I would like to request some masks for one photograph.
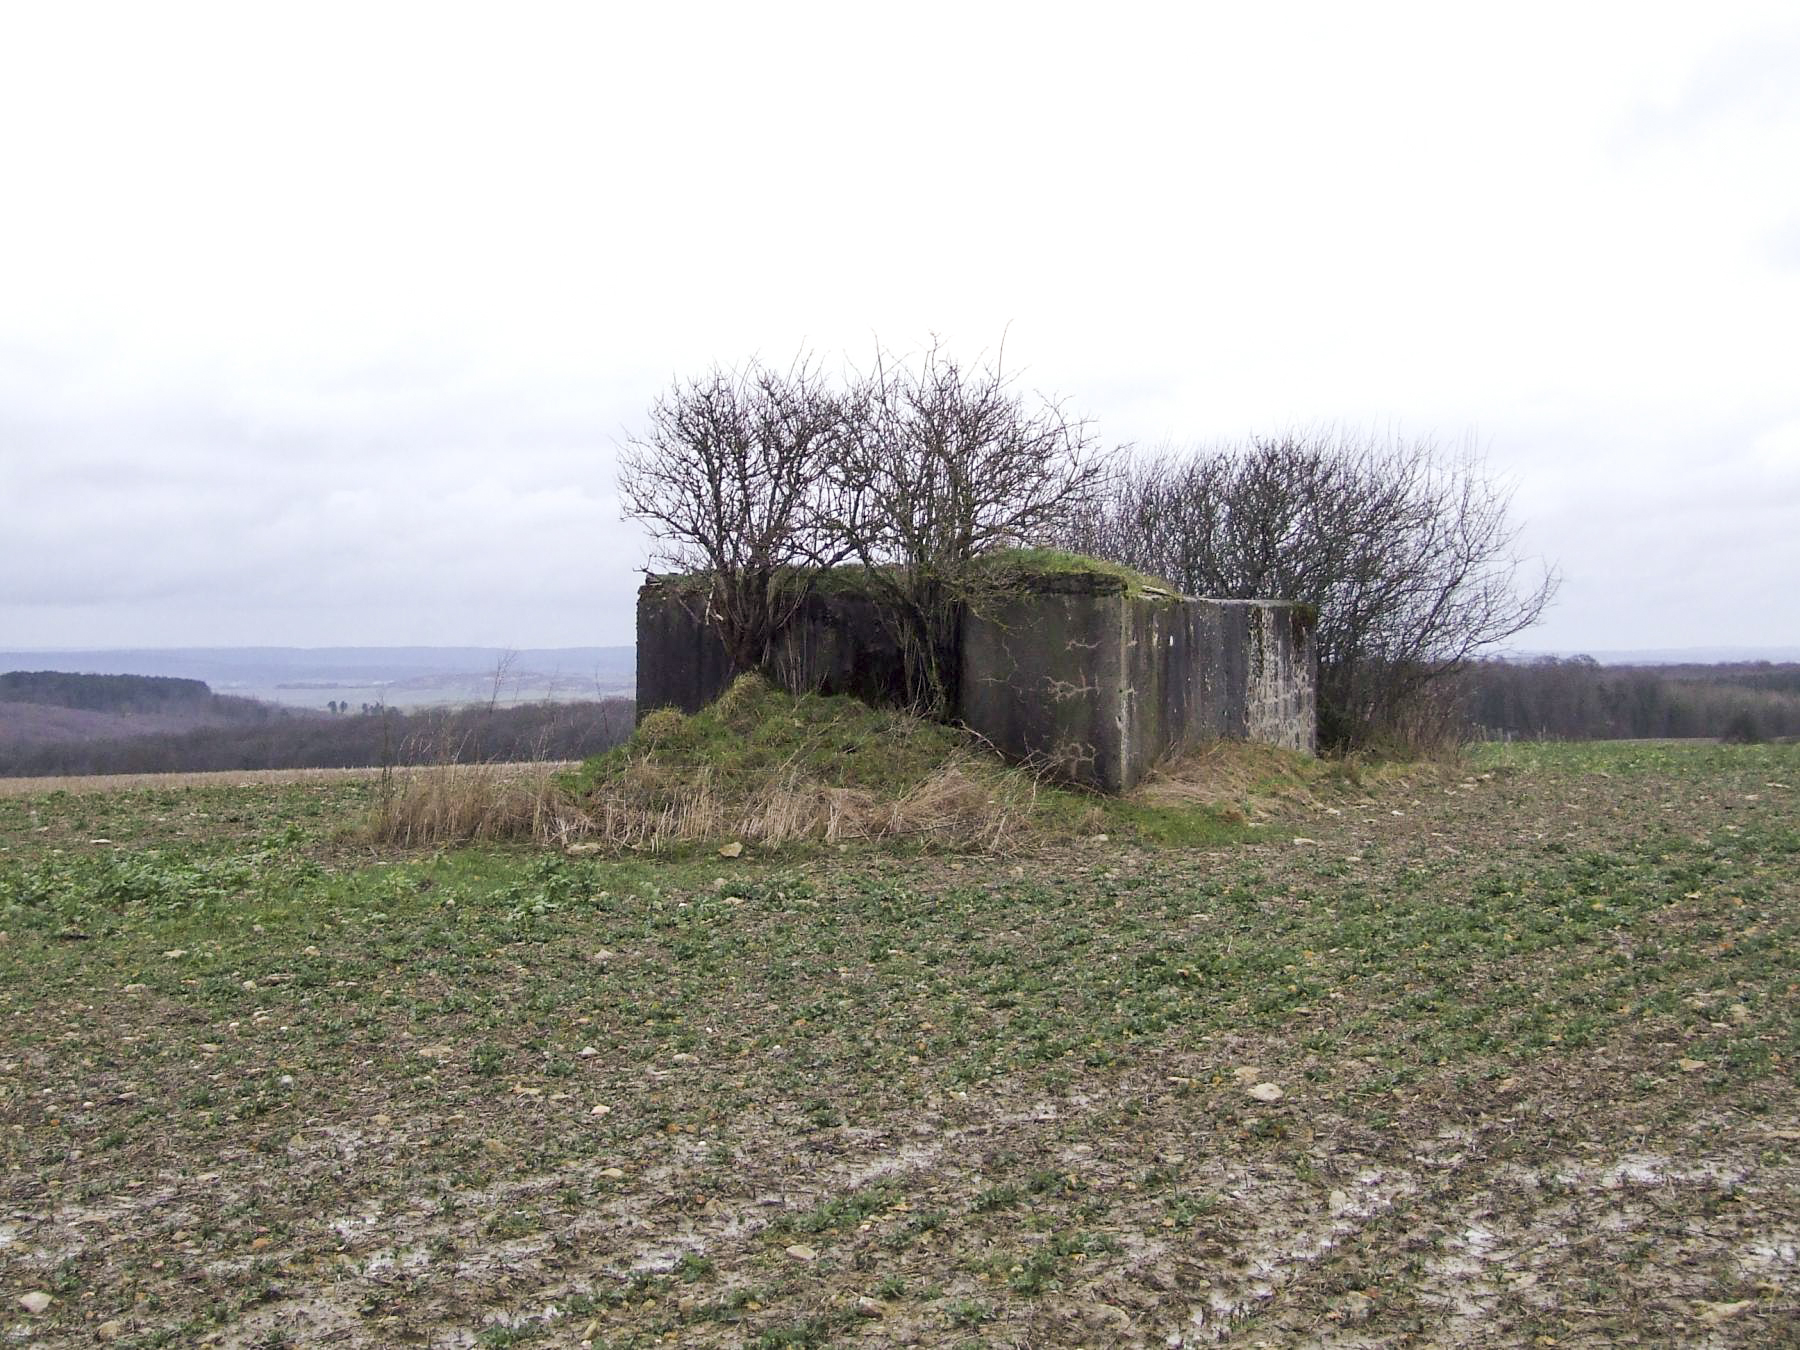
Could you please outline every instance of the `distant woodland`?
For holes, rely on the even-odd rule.
[[[580,759],[620,744],[633,730],[635,709],[630,699],[400,710],[378,705],[340,705],[336,712],[301,710],[215,693],[202,681],[164,677],[11,671],[0,675],[0,777]],[[1756,741],[1800,737],[1800,664],[1604,666],[1586,657],[1477,661],[1462,675],[1461,698],[1474,736],[1535,739],[1717,738]]]
[[[1465,674],[1465,708],[1479,735],[1536,739],[1616,739],[1714,737],[1745,742],[1800,736],[1800,664],[1751,663],[1711,665],[1604,666],[1585,656],[1523,662],[1492,660],[1475,663]]]
[[[280,710],[252,700],[214,694],[206,683],[193,679],[132,675],[78,674],[54,671],[13,671],[0,674],[0,702],[117,714],[165,714],[209,719],[257,721],[280,715]]]
[[[373,704],[318,713],[216,694],[199,680],[121,675],[80,675],[57,672],[0,673],[0,777],[394,765],[426,763],[580,759],[616,745],[629,735],[635,719],[630,699],[401,711]]]

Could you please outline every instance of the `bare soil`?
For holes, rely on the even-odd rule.
[[[1508,754],[1291,801],[1277,827],[1233,848],[1157,849],[1089,838],[1005,862],[840,852],[647,865],[493,852],[351,864],[324,824],[278,848],[270,828],[301,797],[264,797],[177,852],[125,827],[70,798],[35,800],[0,859],[15,879],[0,956],[0,1342],[54,1345],[1260,1345],[1772,1345],[1797,1343],[1800,1171],[1795,994],[1800,991],[1800,754],[1792,748],[1638,747]],[[180,793],[143,798],[178,816]]]

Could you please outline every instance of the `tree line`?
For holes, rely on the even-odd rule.
[[[420,709],[406,712],[386,707],[356,718],[280,711],[266,722],[199,728],[184,732],[0,748],[0,777],[312,768],[346,768],[448,763],[578,760],[607,750],[627,740],[634,726],[633,702],[627,698],[600,701],[528,704],[505,708]]]
[[[198,679],[124,674],[94,674],[53,671],[12,671],[0,673],[0,702],[29,703],[89,711],[138,714],[152,713],[165,714],[191,713],[219,720],[264,721],[281,715],[281,710],[252,699],[214,693],[206,683]]]
[[[657,541],[651,565],[691,576],[702,609],[738,670],[770,670],[777,638],[829,567],[857,567],[903,653],[905,686],[924,709],[944,717],[956,706],[954,638],[963,609],[981,604],[994,581],[982,558],[1008,546],[1047,546],[1083,552],[1152,574],[1188,595],[1297,600],[1318,610],[1321,742],[1336,749],[1409,738],[1440,726],[1446,681],[1485,651],[1535,623],[1557,590],[1556,573],[1519,557],[1508,492],[1471,448],[1326,431],[1253,438],[1242,443],[1141,455],[1102,443],[1092,424],[1055,398],[1022,390],[1001,358],[961,361],[936,342],[910,358],[878,350],[864,368],[833,380],[805,353],[783,369],[756,360],[677,381],[650,406],[647,428],[621,454],[620,501]]]
[[[1528,661],[1485,660],[1472,665],[1461,678],[1461,705],[1478,733],[1491,738],[1566,739],[1616,739],[1712,737],[1749,742],[1800,736],[1800,664],[1744,663],[1714,665],[1604,666],[1585,656]]]

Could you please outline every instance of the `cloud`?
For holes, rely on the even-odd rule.
[[[81,392],[95,373],[64,368],[64,380],[0,391],[0,434],[11,451],[0,464],[0,523],[13,564],[0,572],[0,613],[13,608],[15,620],[60,615],[40,641],[105,641],[103,632],[74,635],[75,615],[163,614],[170,625],[168,641],[293,641],[295,625],[317,631],[320,640],[393,641],[393,615],[464,611],[466,626],[512,646],[629,640],[616,603],[596,606],[595,590],[618,591],[642,558],[641,535],[620,521],[612,487],[611,424],[629,412],[584,388],[508,389],[471,370],[435,367],[403,379],[391,371],[336,371],[281,387],[223,392],[173,388],[88,403]],[[246,614],[260,614],[254,635],[241,629]],[[601,633],[591,615],[608,610]]]
[[[1632,123],[1633,131],[1648,140],[1675,139],[1709,133],[1728,123],[1769,127],[1788,126],[1800,121],[1800,89],[1794,74],[1800,67],[1800,25],[1788,20],[1758,26],[1737,34],[1706,53],[1663,98],[1642,105]]]
[[[1783,221],[1765,234],[1766,258],[1776,267],[1791,270],[1800,270],[1800,216]]]
[[[1642,631],[1608,645],[1665,644],[1670,626],[1735,623],[1739,576],[1772,566],[1753,538],[1786,490],[1779,429],[1798,419],[1789,334],[1800,300],[1792,29],[1776,7],[1712,7],[1680,24],[1643,21],[1638,9],[1527,5],[1497,16],[1448,6],[1388,18],[1339,6],[1044,11],[1026,25],[1000,13],[924,3],[900,10],[715,8],[703,20],[659,7],[547,7],[500,22],[405,5],[294,20],[254,7],[118,7],[104,24],[57,5],[32,7],[0,50],[0,112],[10,201],[0,228],[0,626],[17,642],[481,642],[516,646],[627,640],[643,538],[612,500],[612,446],[674,375],[810,345],[829,363],[942,333],[963,354],[1006,342],[1024,386],[1063,396],[1109,441],[1186,444],[1322,422],[1484,438],[1540,549],[1564,563],[1593,623],[1629,614]],[[1635,582],[1683,568],[1720,599],[1707,608],[1643,603]],[[1736,499],[1758,523],[1735,540],[1718,522]]]

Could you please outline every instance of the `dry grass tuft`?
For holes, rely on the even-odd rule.
[[[1262,817],[1283,804],[1305,803],[1330,771],[1325,762],[1300,753],[1261,743],[1220,740],[1189,750],[1157,766],[1135,792],[1134,799],[1152,806],[1204,808],[1248,818]]]
[[[551,767],[441,766],[396,775],[392,790],[381,798],[366,829],[371,842],[410,849],[473,842],[531,841],[556,847],[589,846],[608,852],[654,852],[727,838],[770,847],[801,843],[910,840],[958,850],[1004,852],[1026,836],[1041,787],[1027,773],[981,764],[971,756],[952,760],[900,795],[820,783],[791,770],[749,792],[734,791],[706,768],[686,772],[639,758],[579,801]]]
[[[1343,757],[1314,757],[1262,743],[1218,740],[1186,752],[1160,765],[1133,794],[1133,800],[1149,806],[1208,810],[1227,820],[1261,822],[1290,815],[1295,808],[1309,808],[1349,791],[1366,791],[1383,784],[1436,781],[1463,770],[1461,759],[1392,759],[1360,751]]]
[[[684,770],[639,757],[598,787],[583,803],[589,826],[586,837],[611,849],[655,852],[679,845],[715,839],[731,839],[770,846],[807,842],[820,843],[909,839],[956,849],[1004,851],[1024,830],[1040,789],[1035,779],[1025,773],[977,763],[972,756],[952,759],[900,794],[817,782],[792,767],[753,789],[736,788],[708,769]]]
[[[730,841],[765,847],[895,841],[945,851],[998,853],[1089,835],[1118,833],[1185,845],[1216,843],[1237,826],[1302,806],[1333,772],[1309,757],[1267,746],[1218,742],[1170,763],[1130,799],[1105,799],[1048,783],[1030,766],[1008,765],[975,737],[900,710],[872,708],[848,698],[788,694],[755,677],[743,677],[709,707],[689,716],[668,708],[647,715],[630,743],[568,772],[491,773],[477,767],[409,772],[382,800],[369,831],[374,842],[412,848],[511,839],[582,851],[653,853]]]
[[[529,839],[544,843],[566,844],[587,834],[590,822],[555,782],[559,764],[444,765],[395,773],[380,798],[366,830],[373,842],[410,848],[467,842],[492,842]]]

